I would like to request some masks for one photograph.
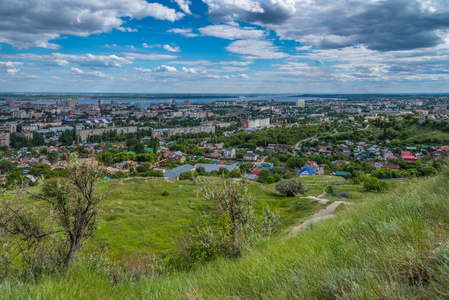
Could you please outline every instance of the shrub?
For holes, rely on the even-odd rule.
[[[366,191],[376,191],[381,192],[386,190],[387,188],[387,183],[381,181],[377,178],[375,177],[369,177],[369,178],[365,180],[363,185]]]
[[[294,178],[292,179],[284,180],[276,184],[275,189],[281,194],[288,197],[294,197],[295,195],[299,193],[303,194],[307,192],[307,188],[298,178]]]
[[[160,195],[165,196],[169,196],[169,193],[166,191],[165,191]]]

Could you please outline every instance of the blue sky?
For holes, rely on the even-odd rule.
[[[390,93],[449,92],[449,5],[447,0],[204,0],[162,0],[158,1],[132,0],[0,0],[0,92],[57,92],[222,93]]]

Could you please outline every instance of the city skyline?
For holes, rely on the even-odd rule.
[[[449,65],[449,8],[445,0],[382,1],[376,0],[346,0],[330,3],[326,1],[262,0],[192,0],[156,1],[132,0],[125,3],[117,0],[89,1],[21,1],[4,0],[0,5],[0,92],[7,92],[198,93],[448,93]]]

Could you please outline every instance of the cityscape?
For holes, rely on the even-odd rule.
[[[449,6],[447,0],[127,0],[70,1],[66,0],[0,0],[0,299],[416,299],[449,299]]]

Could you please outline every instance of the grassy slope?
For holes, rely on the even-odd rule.
[[[433,142],[449,142],[449,134],[438,130],[434,130],[430,128],[425,128],[418,126],[414,126],[409,129],[409,130],[412,134],[412,136],[407,139],[407,142],[411,142],[422,141],[426,139],[432,139]]]
[[[95,235],[91,247],[106,245],[111,255],[118,259],[136,254],[169,254],[173,246],[192,220],[204,213],[211,211],[213,204],[203,200],[199,185],[194,185],[189,181],[171,181],[159,178],[129,178],[131,179],[102,181],[99,187],[104,190],[111,185],[113,189],[101,206],[101,219],[100,228]],[[282,225],[286,227],[296,224],[299,220],[311,214],[320,209],[321,205],[307,199],[282,197],[274,190],[273,186],[268,186],[257,183],[251,183],[251,191],[256,199],[256,208],[261,209],[266,206],[279,211],[282,218]],[[168,191],[170,196],[162,196],[163,191]]]
[[[449,202],[447,198],[449,191],[449,176],[445,175],[404,185],[392,193],[380,195],[342,210],[336,218],[320,222],[295,236],[278,236],[266,241],[247,251],[242,258],[233,261],[222,259],[186,273],[176,273],[160,278],[150,278],[137,282],[122,282],[114,286],[101,274],[87,270],[85,266],[76,266],[66,278],[45,277],[36,284],[21,284],[6,282],[0,285],[0,291],[4,298],[30,298],[67,299],[83,298],[96,299],[128,299],[132,298],[157,299],[265,299],[269,298],[286,299],[296,298],[305,299],[394,299],[432,297],[434,293],[447,291],[449,268],[449,256],[434,249],[447,240],[449,229]],[[445,264],[438,268],[431,256],[438,256]]]

